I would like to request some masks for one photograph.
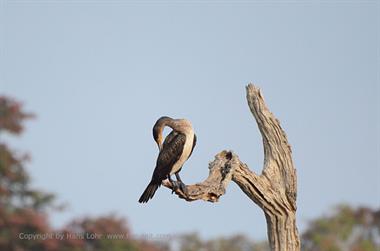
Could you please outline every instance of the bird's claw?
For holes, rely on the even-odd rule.
[[[182,192],[186,195],[188,194],[188,191],[186,186],[183,182],[179,182],[179,187]]]
[[[172,195],[179,187],[178,183],[175,181],[171,181],[172,185]]]
[[[186,186],[183,182],[175,181],[171,181],[172,189],[172,194],[176,192],[175,191],[179,189],[180,190],[186,195],[188,194],[188,190]]]

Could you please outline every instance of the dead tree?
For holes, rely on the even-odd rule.
[[[179,197],[187,201],[202,200],[213,202],[217,202],[220,196],[225,193],[227,185],[231,180],[235,182],[249,198],[263,210],[266,218],[269,244],[272,251],[300,251],[300,241],[296,224],[296,206],[297,184],[296,170],[294,167],[291,154],[291,148],[289,144],[285,133],[281,127],[279,122],[269,110],[266,105],[259,88],[255,87],[252,83],[246,87],[248,105],[256,121],[262,135],[264,150],[264,166],[261,175],[252,172],[245,163],[241,162],[238,156],[234,153],[230,151],[223,151],[215,156],[215,160],[209,163],[209,176],[205,181],[192,185],[187,185],[187,195],[178,188],[175,192]],[[172,185],[168,180],[164,180],[162,184],[172,190]]]

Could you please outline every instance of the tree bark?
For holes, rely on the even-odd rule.
[[[220,197],[225,194],[228,183],[232,180],[240,187],[245,194],[263,210],[266,217],[269,244],[272,251],[300,251],[300,241],[296,224],[296,206],[297,184],[296,170],[293,165],[291,148],[289,144],[285,133],[281,127],[280,123],[268,109],[259,88],[255,87],[252,83],[246,87],[248,105],[256,121],[262,135],[264,150],[264,166],[260,176],[251,171],[245,163],[241,162],[238,156],[231,151],[223,151],[216,155],[214,161],[209,164],[209,175],[205,181],[192,185],[186,185],[187,191],[185,195],[179,188],[174,192],[181,198],[187,201],[202,200],[213,202],[217,202]],[[172,190],[172,185],[168,180],[164,180],[162,184]]]

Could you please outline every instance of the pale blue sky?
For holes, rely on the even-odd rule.
[[[251,81],[260,86],[271,110],[280,120],[292,147],[298,174],[298,224],[301,231],[309,220],[326,212],[334,205],[344,202],[356,205],[380,206],[379,119],[379,1],[309,1],[305,2],[253,1],[209,1],[196,3],[167,1],[62,1],[2,1],[0,14],[1,32],[0,93],[13,96],[24,102],[26,109],[39,115],[36,120],[28,123],[26,133],[20,138],[6,138],[16,149],[29,151],[34,159],[28,166],[35,186],[56,193],[60,201],[69,203],[69,208],[65,212],[52,214],[53,225],[60,226],[74,217],[114,212],[127,217],[135,233],[172,233],[197,231],[206,237],[243,233],[255,239],[266,238],[266,224],[262,212],[232,183],[219,203],[194,202],[188,203],[178,199],[167,189],[161,188],[147,205],[140,205],[137,201],[152,175],[158,148],[152,139],[151,128],[157,118],[164,115],[191,120],[198,136],[198,145],[182,172],[184,183],[194,183],[203,180],[208,174],[208,164],[221,149],[232,149],[255,171],[260,172],[263,161],[261,136],[245,101],[245,85]]]

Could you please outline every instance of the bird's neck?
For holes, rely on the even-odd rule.
[[[187,120],[181,119],[176,119],[168,121],[167,126],[171,127],[174,130],[178,132],[185,133],[183,134],[193,133],[193,130],[191,125]]]

